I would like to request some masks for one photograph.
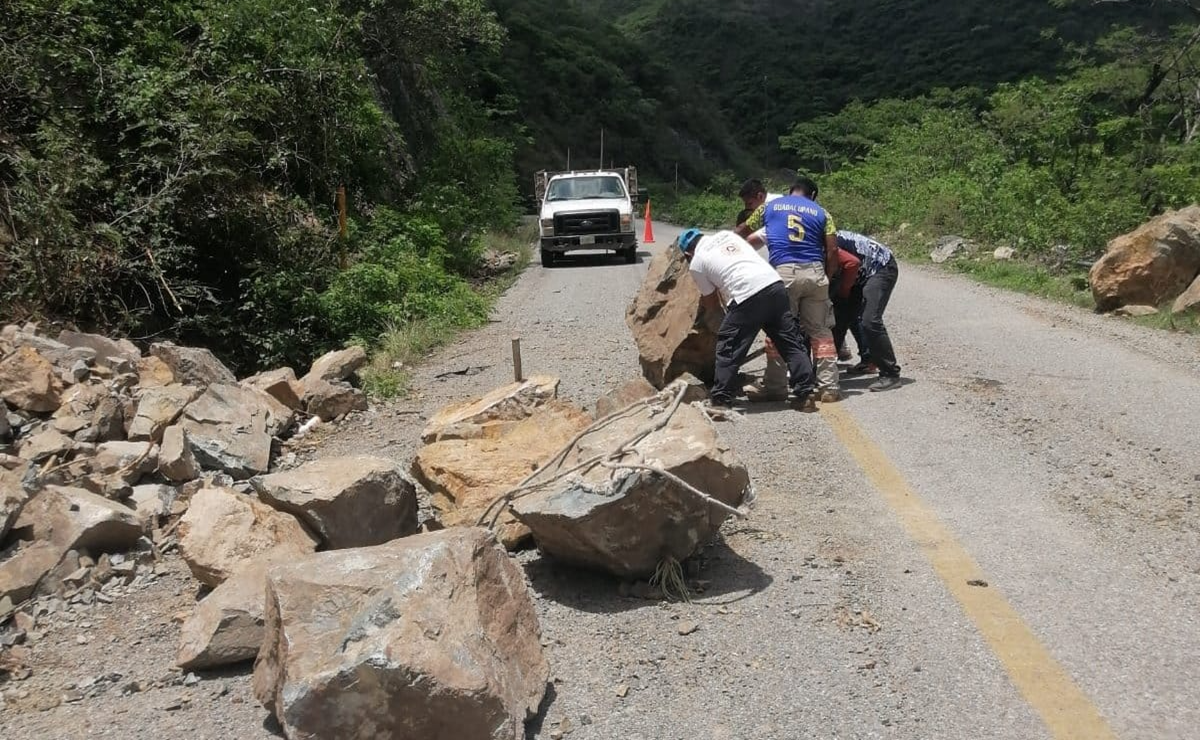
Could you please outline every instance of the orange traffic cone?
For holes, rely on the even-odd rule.
[[[644,228],[643,243],[648,244],[653,244],[654,240],[652,228],[651,213],[651,203],[648,198],[646,205],[644,216]]]

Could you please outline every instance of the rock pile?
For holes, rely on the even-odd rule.
[[[154,548],[155,525],[184,513],[192,497],[210,488],[213,474],[233,482],[269,472],[278,443],[306,413],[333,419],[328,400],[337,397],[336,412],[365,407],[365,396],[348,382],[367,359],[361,347],[331,353],[317,360],[302,381],[288,367],[241,381],[208,350],[165,343],[152,344],[145,355],[131,342],[64,330],[56,339],[40,334],[36,325],[4,326],[0,337],[0,618],[33,595],[62,592],[63,576],[79,569],[78,560],[95,562],[102,554]],[[226,529],[239,510],[260,529],[270,520],[263,511],[288,518],[295,530],[290,539],[307,542],[306,552],[313,552],[317,541],[289,514],[279,513],[258,501],[222,509],[216,527]],[[229,573],[198,568],[204,582],[218,584]],[[309,404],[310,385],[321,388],[321,403]],[[392,528],[406,533],[415,530],[415,521]],[[236,545],[244,549],[258,541],[251,538]],[[239,563],[243,555],[237,550],[227,557]],[[191,515],[202,517],[207,509],[202,504]],[[248,498],[229,491],[230,501]]]

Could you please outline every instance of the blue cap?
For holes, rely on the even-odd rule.
[[[690,228],[681,233],[677,241],[680,251],[686,253],[694,246],[696,241],[704,234],[698,229],[694,228]]]

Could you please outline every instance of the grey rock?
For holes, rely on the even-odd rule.
[[[207,349],[178,346],[172,343],[165,342],[153,344],[150,349],[152,355],[162,360],[172,370],[176,382],[187,385],[193,385],[203,388],[215,383],[228,384],[236,384],[237,380],[233,373]]]

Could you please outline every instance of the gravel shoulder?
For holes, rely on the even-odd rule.
[[[990,587],[1000,591],[1124,738],[1190,738],[1199,720],[1197,604],[1200,600],[1200,521],[1191,500],[1200,487],[1194,435],[1200,412],[1200,342],[984,287],[955,276],[905,265],[888,319],[909,383],[891,394],[861,394],[862,381],[851,381],[845,408],[979,564]],[[766,404],[720,427],[754,479],[759,499],[749,520],[727,523],[720,539],[702,553],[694,575],[705,587],[689,605],[641,599],[628,583],[547,563],[533,551],[518,554],[534,589],[554,684],[530,736],[637,740],[712,738],[1049,738],[1045,726],[1016,689],[996,656],[822,417]],[[266,714],[250,695],[248,669],[200,675],[193,685],[171,669],[179,629],[172,616],[191,607],[195,587],[176,558],[137,593],[60,618],[37,648],[37,671],[26,681],[0,686],[8,703],[0,715],[0,736],[16,738],[273,738]],[[369,452],[410,463],[425,418],[441,406],[510,381],[509,340],[521,337],[525,372],[561,376],[561,396],[589,408],[606,389],[638,374],[637,354],[623,317],[646,266],[586,259],[551,269],[531,267],[497,305],[491,325],[465,336],[416,370],[413,395],[319,430],[295,449],[300,458]],[[109,689],[64,702],[65,686],[120,673]],[[669,246],[677,231],[656,223],[654,252]]]

